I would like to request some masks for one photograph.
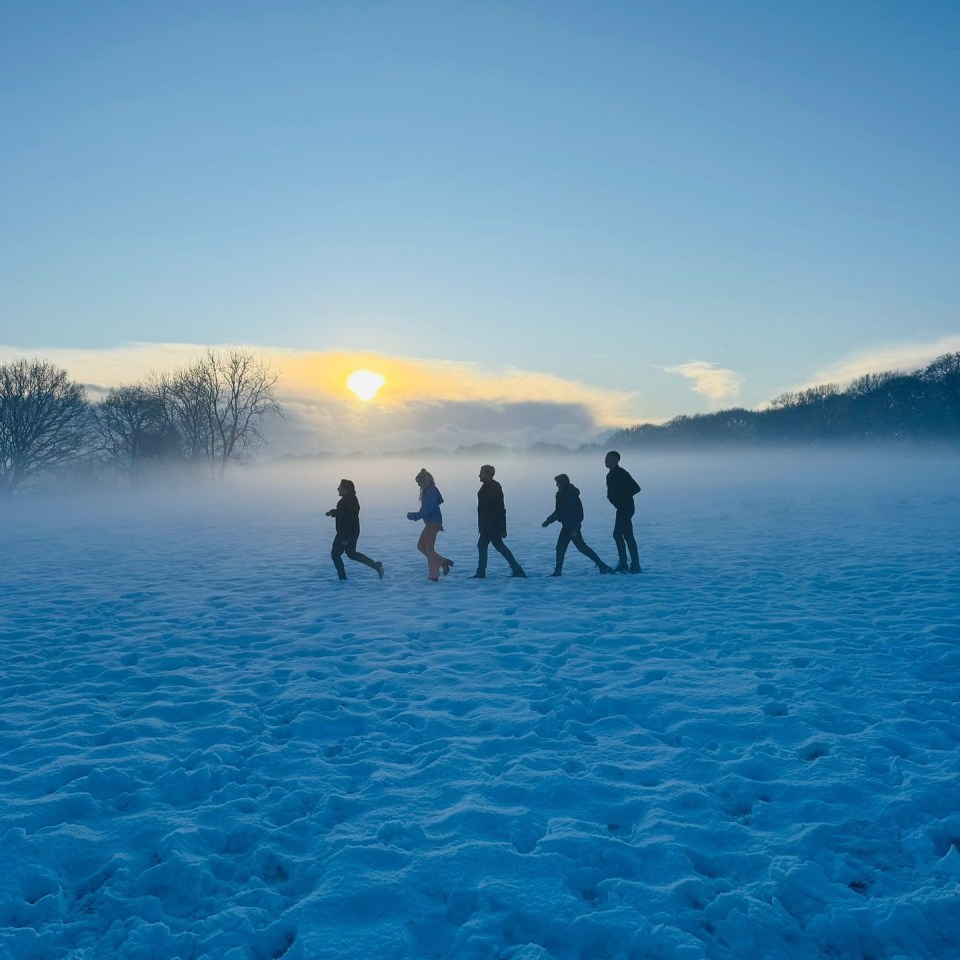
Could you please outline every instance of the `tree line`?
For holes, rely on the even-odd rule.
[[[69,470],[114,471],[136,480],[161,465],[193,465],[221,477],[229,463],[246,460],[263,442],[263,425],[267,419],[284,415],[274,393],[279,376],[245,350],[207,351],[191,365],[171,372],[152,374],[135,385],[111,388],[103,400],[91,403],[83,385],[71,380],[67,372],[42,359],[18,359],[0,366],[0,496],[9,495],[33,479]],[[946,353],[914,373],[890,372],[861,375],[845,389],[831,383],[780,395],[765,410],[729,409],[715,413],[677,417],[662,425],[640,424],[617,432],[604,443],[628,447],[722,446],[893,440],[960,442],[960,353]]]
[[[642,424],[616,432],[608,442],[616,446],[645,446],[656,447],[803,444],[863,441],[922,441],[957,442],[960,438],[960,352],[942,355],[922,369],[912,373],[890,372],[861,375],[845,389],[834,383],[821,384],[802,391],[785,393],[774,399],[766,410],[735,408],[709,414],[679,416],[662,425]]]
[[[167,464],[193,464],[221,477],[229,462],[245,460],[263,441],[262,426],[266,418],[284,415],[274,393],[278,376],[248,352],[235,349],[220,351],[208,349],[194,364],[171,372],[155,373],[135,385],[112,388],[101,402],[91,402],[83,385],[71,380],[67,372],[42,359],[18,359],[0,366],[0,496],[9,495],[35,478],[83,466],[92,470],[112,469],[136,479],[152,467]]]

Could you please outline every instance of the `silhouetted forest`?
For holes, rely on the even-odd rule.
[[[913,373],[891,372],[863,375],[844,389],[835,384],[822,384],[800,392],[783,394],[772,401],[768,409],[756,411],[739,408],[691,416],[679,416],[662,425],[642,424],[616,432],[608,441],[611,446],[707,446],[809,444],[848,441],[960,441],[960,352],[942,355],[923,369]]]

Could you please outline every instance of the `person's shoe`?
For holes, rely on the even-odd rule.
[[[347,576],[345,575],[340,575],[342,576],[338,576],[338,580],[341,581],[345,581],[347,580]]]
[[[511,577],[516,578],[527,578],[527,576],[521,567],[516,569],[511,572]]]
[[[604,564],[597,568],[601,574],[612,574],[616,572],[614,569]]]
[[[384,568],[382,562],[374,562],[374,568],[378,575],[379,579],[383,580],[384,576]]]
[[[558,577],[562,576],[562,571],[558,569],[556,569],[549,575],[552,577]]]
[[[439,578],[437,577],[428,577],[428,580],[432,582],[438,582]]]
[[[626,562],[621,562],[614,568],[614,572],[624,574],[628,573],[628,567]]]
[[[486,573],[478,570],[474,575],[472,575],[471,579],[486,579]]]
[[[633,564],[629,569],[629,574],[638,574],[642,573],[642,567],[638,564]]]
[[[442,571],[444,576],[446,576],[450,573],[450,569],[454,566],[454,561],[448,559],[443,561],[441,565]]]

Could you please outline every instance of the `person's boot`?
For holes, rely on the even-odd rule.
[[[485,571],[482,571],[478,569],[474,575],[472,575],[471,579],[485,579],[486,577]]]
[[[628,566],[625,560],[618,563],[618,565],[614,568],[614,572],[624,574],[628,573]]]
[[[600,574],[612,574],[616,571],[606,564],[602,564],[597,567]]]
[[[553,577],[558,577],[562,576],[562,568],[557,566],[550,576]]]
[[[527,576],[522,568],[518,567],[512,571],[511,576],[514,578],[526,578]]]
[[[383,580],[384,574],[383,562],[374,562],[374,568],[378,575],[379,579]]]
[[[631,565],[629,569],[629,574],[638,574],[642,573],[642,569],[639,563],[636,563]]]

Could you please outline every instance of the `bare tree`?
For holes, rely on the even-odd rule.
[[[148,387],[162,402],[168,418],[177,429],[185,455],[190,459],[209,463],[221,475],[229,462],[243,459],[263,442],[262,425],[267,417],[284,415],[273,390],[279,377],[247,351],[234,349],[221,353],[210,349],[194,365],[169,375],[155,376]]]
[[[95,414],[102,447],[118,465],[136,475],[146,460],[158,461],[180,459],[180,442],[177,430],[167,417],[163,402],[156,392],[143,385],[110,388],[108,396],[96,407]]]
[[[78,460],[88,450],[90,435],[90,410],[83,385],[70,381],[66,371],[40,359],[19,359],[0,366],[0,494],[12,494],[17,487],[37,474]]]

